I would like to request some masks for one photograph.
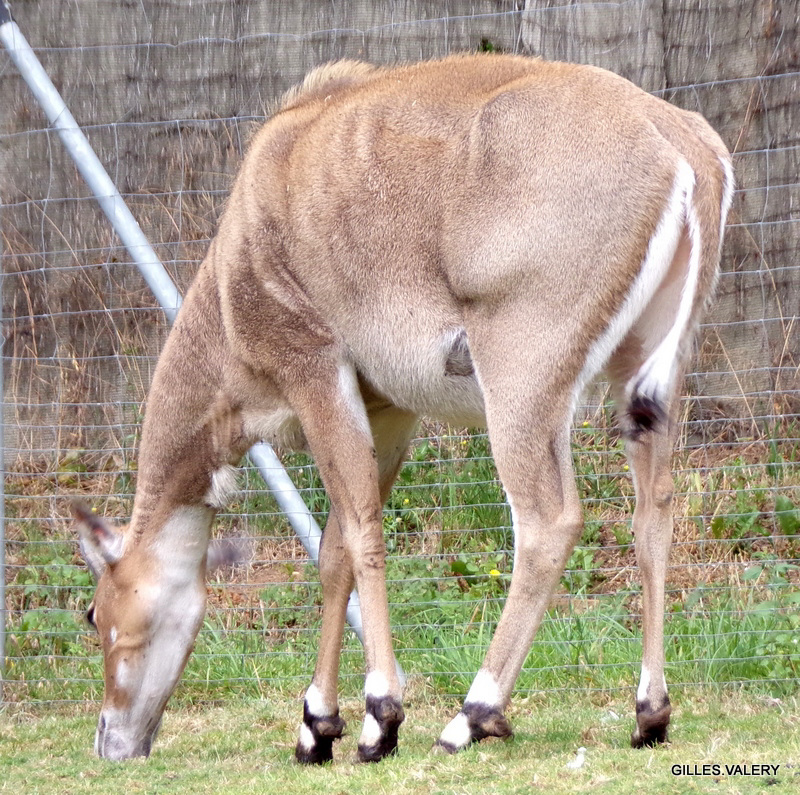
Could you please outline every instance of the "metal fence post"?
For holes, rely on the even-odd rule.
[[[4,273],[0,257],[0,704],[4,699],[6,621],[5,541],[5,455],[4,436],[5,402],[3,374],[5,345],[3,301],[3,285]],[[0,30],[4,29],[11,20],[10,9],[4,0],[0,4]],[[2,205],[0,205],[0,254],[4,253],[4,238],[2,234]]]
[[[3,686],[5,675],[6,604],[5,557],[5,461],[4,428],[5,423],[4,370],[5,337],[4,330],[3,295],[3,283],[4,275],[2,265],[2,259],[0,257],[0,703],[4,701]],[[2,218],[2,209],[0,206],[0,255],[3,251]],[[4,5],[0,3],[0,16],[5,10]]]

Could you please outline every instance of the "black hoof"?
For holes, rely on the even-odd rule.
[[[631,746],[634,748],[651,747],[668,742],[668,736],[667,729],[670,721],[671,709],[669,699],[666,700],[662,707],[656,710],[653,709],[649,701],[638,702],[636,710],[637,718],[637,726],[631,737]]]
[[[504,739],[513,736],[513,731],[508,720],[499,709],[482,704],[465,704],[462,710],[467,717],[472,741],[478,742],[488,737],[496,737]]]
[[[433,753],[452,755],[463,749],[449,742],[443,741],[439,738],[434,744],[432,748]]]
[[[332,749],[334,741],[338,739],[343,735],[346,723],[339,717],[338,712],[332,716],[318,718],[311,715],[305,707],[301,735],[296,746],[295,755],[298,762],[302,764],[324,764],[332,761],[333,757]]]
[[[398,730],[405,717],[402,705],[394,699],[388,696],[377,698],[373,696],[368,696],[366,702],[366,712],[375,719],[380,730],[380,734],[376,742],[368,744],[359,743],[357,757],[359,762],[378,762],[387,756],[396,754],[398,741]]]
[[[495,737],[503,739],[513,736],[513,732],[509,722],[499,709],[480,703],[466,703],[459,714],[449,723],[433,747],[433,752],[453,754],[465,749],[474,743],[489,737]]]

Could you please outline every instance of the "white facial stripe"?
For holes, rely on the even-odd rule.
[[[115,683],[118,688],[126,690],[130,687],[130,668],[124,661],[120,661],[117,665],[115,673]]]
[[[382,672],[378,671],[371,671],[367,676],[365,682],[365,696],[370,697],[381,698],[387,696],[389,692],[388,680]]]
[[[486,705],[492,707],[500,707],[500,694],[499,687],[493,675],[484,670],[479,670],[474,680],[465,700],[465,704],[477,703]]]
[[[300,727],[299,738],[299,742],[305,751],[309,751],[315,747],[315,741],[313,735],[309,727],[303,722]]]
[[[458,749],[467,746],[470,742],[472,738],[467,717],[461,711],[445,728],[440,736],[440,741]]]
[[[335,710],[329,707],[326,703],[321,692],[313,682],[307,690],[305,697],[305,702],[310,713],[316,717],[327,717],[332,716]]]
[[[369,713],[365,715],[362,733],[359,740],[359,744],[364,745],[374,745],[382,738],[382,733],[379,724],[373,715]]]

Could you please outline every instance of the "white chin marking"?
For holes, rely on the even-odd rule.
[[[311,715],[318,717],[328,717],[334,713],[326,704],[321,692],[317,686],[312,683],[307,690],[305,697],[305,702]]]
[[[491,707],[499,707],[500,694],[498,685],[493,675],[481,669],[477,674],[467,695],[464,703],[477,703],[484,704]]]
[[[389,692],[388,681],[385,675],[379,671],[371,671],[367,676],[365,682],[365,694],[367,697],[371,696],[377,698],[381,698],[387,696]]]
[[[460,712],[444,729],[440,737],[440,742],[451,746],[455,748],[462,748],[467,746],[470,742],[472,737],[467,718],[462,712]]]
[[[650,681],[650,674],[646,666],[643,665],[641,671],[640,681],[637,692],[637,701],[641,702],[646,700]]]
[[[299,740],[300,745],[302,746],[304,750],[309,751],[315,747],[315,741],[313,735],[309,727],[303,722],[300,727]]]
[[[367,745],[371,746],[376,744],[382,738],[382,733],[379,724],[373,715],[366,713],[364,720],[363,727],[359,742],[360,745]]]

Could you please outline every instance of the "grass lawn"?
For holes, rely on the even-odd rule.
[[[509,742],[488,741],[452,758],[431,753],[431,744],[457,704],[453,701],[414,695],[413,682],[398,755],[375,766],[354,763],[362,706],[359,700],[348,698],[341,706],[350,731],[335,748],[335,763],[321,768],[304,768],[293,762],[293,747],[301,710],[300,701],[279,692],[264,701],[169,711],[150,760],[111,764],[95,757],[92,750],[96,708],[80,706],[37,714],[19,711],[0,715],[0,792],[19,793],[276,793],[369,793],[560,793],[592,791],[596,793],[797,792],[800,787],[800,702],[797,697],[777,698],[705,691],[675,694],[671,746],[634,751],[627,745],[633,723],[631,699],[572,693],[568,698],[548,695],[516,699],[509,710],[516,734]],[[725,774],[726,765],[778,765],[777,772],[749,776]],[[575,771],[565,767],[581,745],[587,749],[585,765]],[[689,773],[702,773],[704,763],[710,775],[675,775],[673,766],[689,766]]]
[[[746,449],[696,448],[676,460],[676,528],[667,585],[665,647],[673,707],[672,746],[636,752],[629,748],[635,686],[641,659],[641,594],[631,535],[632,488],[621,445],[584,424],[575,434],[576,467],[587,523],[519,679],[509,714],[517,735],[509,742],[486,742],[454,758],[432,755],[430,746],[453,713],[478,669],[506,597],[513,558],[508,510],[493,469],[486,436],[449,436],[417,442],[386,509],[387,577],[396,653],[410,679],[399,756],[372,767],[354,764],[363,706],[363,652],[348,632],[342,662],[342,712],[351,732],[336,746],[334,765],[312,770],[293,763],[294,742],[317,650],[321,599],[316,573],[251,474],[240,496],[218,523],[221,535],[246,536],[254,545],[250,564],[210,582],[206,621],[150,759],[114,765],[95,758],[92,747],[102,682],[99,646],[84,617],[94,586],[76,550],[74,529],[66,518],[53,517],[53,506],[78,492],[104,500],[103,512],[122,515],[130,501],[131,477],[74,470],[7,477],[7,641],[0,725],[0,793],[212,793],[415,793],[687,793],[800,792],[800,436],[795,425]],[[304,459],[291,459],[293,476],[321,521],[328,507],[314,471]],[[763,775],[731,775],[725,767],[736,765],[778,765]],[[565,768],[582,745],[588,752],[579,770]]]

